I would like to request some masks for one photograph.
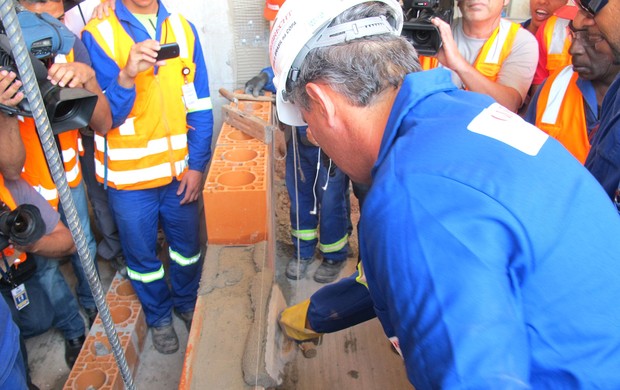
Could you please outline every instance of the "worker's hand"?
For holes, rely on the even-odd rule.
[[[269,77],[267,73],[262,72],[245,83],[245,94],[251,94],[256,97],[260,95],[264,87],[269,81]]]
[[[126,88],[133,87],[137,75],[142,72],[156,65],[160,66],[165,65],[165,61],[156,61],[157,54],[161,47],[160,42],[150,39],[135,44],[132,46],[126,65],[119,74],[119,83]]]
[[[102,19],[110,15],[110,13],[115,11],[115,1],[113,0],[108,0],[104,2],[103,2],[95,7],[91,16],[91,20],[96,18],[97,19]]]
[[[460,53],[453,36],[450,25],[438,17],[433,17],[430,22],[436,26],[439,30],[442,41],[442,46],[437,54],[437,58],[442,65],[458,73],[463,65],[469,65]]]
[[[16,107],[24,98],[24,93],[18,90],[22,85],[22,81],[16,80],[17,76],[15,72],[10,72],[4,69],[0,71],[0,104],[12,107]]]
[[[55,63],[48,69],[48,80],[54,85],[58,85],[61,87],[68,87],[73,88],[78,87],[82,87],[95,78],[95,72],[91,67],[83,63],[75,62],[70,63]]]
[[[184,196],[180,203],[182,205],[190,203],[195,201],[199,198],[201,191],[202,173],[199,171],[189,169],[184,175],[177,192],[177,196],[181,196],[185,192]]]

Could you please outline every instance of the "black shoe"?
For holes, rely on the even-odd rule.
[[[152,327],[152,337],[153,345],[157,351],[163,354],[171,354],[176,352],[179,347],[179,343],[177,335],[172,324],[156,327]]]
[[[287,265],[286,270],[286,274],[287,278],[294,280],[298,280],[303,279],[306,273],[308,266],[315,260],[314,257],[307,259],[299,259],[295,257],[290,259]]]
[[[80,337],[68,340],[65,340],[65,360],[69,368],[73,368],[74,364],[77,359],[85,340],[85,335],[80,336]]]
[[[116,271],[125,279],[127,279],[127,268],[125,260],[123,254],[120,254],[109,260],[110,264],[111,267]]]
[[[192,322],[193,320],[194,311],[193,310],[188,312],[182,313],[178,312],[175,307],[174,311],[175,315],[179,318],[184,322],[188,332],[190,331]]]
[[[346,260],[341,261],[337,261],[329,260],[324,259],[320,266],[316,271],[314,275],[314,280],[319,283],[329,283],[335,281],[339,275],[346,263]]]
[[[84,311],[88,319],[89,323],[89,328],[92,327],[93,324],[97,316],[98,312],[97,308],[96,307],[94,308],[84,308]]]

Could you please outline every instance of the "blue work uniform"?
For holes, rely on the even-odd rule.
[[[447,388],[537,389],[620,388],[620,331],[620,307],[617,303],[620,291],[620,218],[596,180],[555,140],[482,94],[457,90],[445,68],[407,75],[395,99],[372,174],[373,181],[361,214],[361,255],[370,291],[378,316],[392,325],[400,342],[409,378],[416,389]]]
[[[620,77],[618,75],[607,91],[602,104],[600,117],[601,119],[600,125],[598,130],[591,140],[591,148],[585,163],[585,166],[601,184],[612,199],[620,182]]]
[[[309,143],[306,134],[307,126],[294,128],[297,144],[291,139],[287,146],[285,180],[290,202],[291,238],[295,248],[295,258],[298,254],[301,259],[309,259],[313,257],[317,246],[319,250],[325,259],[335,261],[346,261],[348,249],[348,234],[349,223],[347,201],[348,178],[336,165],[330,166],[321,161],[320,148]],[[275,93],[275,87],[272,82],[274,75],[272,67],[261,70],[268,75],[269,82],[265,85],[264,89]]]
[[[176,195],[181,182],[172,176],[172,182],[159,187],[131,190],[108,188],[109,203],[115,217],[126,262],[128,275],[145,311],[148,326],[157,327],[170,324],[172,307],[182,314],[194,310],[201,273],[202,258],[200,249],[199,228],[201,213],[196,202],[180,205],[184,194]],[[124,123],[131,111],[136,100],[137,87],[127,89],[118,84],[119,65],[109,57],[89,31],[84,31],[82,38],[89,52],[98,79],[110,103],[114,129]],[[211,107],[198,110],[178,113],[178,115],[186,115],[188,156],[186,161],[190,170],[204,172],[211,155],[211,144],[213,121]],[[193,85],[198,99],[206,102],[209,98],[208,75],[195,25],[189,23],[193,37],[193,53],[192,64],[188,64],[184,70],[194,72]],[[143,24],[134,17],[121,0],[117,0],[115,14],[126,33],[137,43],[151,38]],[[163,266],[156,253],[158,221],[160,223],[169,245],[171,290],[165,278]],[[156,40],[165,39],[166,30],[161,27],[171,15],[160,1],[155,32]],[[141,89],[140,93],[161,93],[161,89],[151,87],[147,90]],[[183,78],[187,75],[179,71],[178,77]],[[158,74],[157,66],[153,71]]]

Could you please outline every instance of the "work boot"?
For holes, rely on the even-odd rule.
[[[307,259],[299,259],[295,257],[290,259],[287,265],[286,270],[286,274],[287,278],[294,280],[299,280],[305,277],[308,266],[314,261],[314,257]]]
[[[84,308],[84,311],[88,319],[89,324],[89,328],[91,328],[97,316],[98,312],[97,308],[95,307],[93,308]]]
[[[190,331],[192,322],[193,320],[194,311],[193,310],[188,312],[182,313],[178,312],[176,308],[174,310],[175,315],[179,318],[184,322],[188,332]]]
[[[125,260],[123,254],[120,254],[109,260],[110,264],[111,267],[116,271],[125,279],[127,279],[127,268]]]
[[[171,354],[176,352],[179,347],[179,343],[177,335],[172,324],[156,327],[152,327],[152,339],[155,349],[159,352],[163,354]]]
[[[316,271],[314,275],[314,280],[319,283],[330,283],[336,280],[346,263],[346,260],[341,261],[337,261],[324,259],[320,266]]]
[[[65,340],[65,360],[69,368],[73,368],[73,366],[78,357],[85,340],[85,335],[80,336],[80,337],[68,340]]]

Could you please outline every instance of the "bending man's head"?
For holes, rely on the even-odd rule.
[[[279,117],[282,122],[292,125],[304,125],[298,106],[307,110],[310,102],[305,85],[318,82],[328,85],[354,106],[363,107],[372,105],[374,99],[388,89],[398,89],[405,75],[420,69],[415,49],[400,34],[403,19],[402,10],[395,0],[385,0],[365,2],[360,0],[323,0],[312,2],[305,0],[287,0],[278,14],[270,38],[270,56],[275,75],[274,82],[277,88],[277,105]]]

